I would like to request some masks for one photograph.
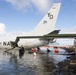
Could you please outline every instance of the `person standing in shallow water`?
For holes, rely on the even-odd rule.
[[[25,51],[23,46],[21,44],[21,46],[19,50],[19,57],[21,58],[23,56]]]

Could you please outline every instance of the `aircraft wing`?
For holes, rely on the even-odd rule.
[[[43,35],[46,37],[50,37],[51,39],[51,37],[56,38],[75,38],[76,36],[76,34],[51,34],[47,35]]]
[[[41,38],[39,39],[43,38],[41,39],[46,39],[59,38],[75,38],[76,36],[76,34],[47,34],[49,35],[39,36],[18,36],[15,41],[18,42],[20,38],[21,39],[30,39],[33,38],[31,39],[36,38]]]
[[[57,39],[60,38],[76,38],[76,34],[47,34],[49,35],[37,36],[17,36],[15,41],[9,41],[11,42],[11,46],[13,46],[13,48],[17,47],[18,46],[17,43],[20,39],[31,39],[32,38],[33,39],[38,38],[44,40],[49,40],[57,38]]]
[[[23,38],[27,39],[27,38],[31,39],[29,38],[75,38],[76,36],[76,34],[49,34],[49,35],[37,36],[19,36],[16,38],[22,39]]]

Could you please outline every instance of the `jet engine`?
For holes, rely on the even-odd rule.
[[[51,39],[53,40],[49,40],[49,43],[55,43],[57,39]]]

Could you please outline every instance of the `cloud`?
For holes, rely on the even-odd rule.
[[[63,29],[61,29],[61,33],[76,33],[76,25],[74,25],[74,26]]]
[[[5,29],[6,29],[5,25],[2,23],[0,23],[0,34],[2,34],[6,33]]]
[[[14,7],[19,9],[22,10],[23,10],[31,6],[31,1],[29,0],[4,0],[7,2],[11,3]]]
[[[45,13],[51,6],[52,4],[52,0],[32,0],[32,2],[39,10],[40,11]]]
[[[41,12],[45,12],[51,7],[53,0],[3,0],[11,4],[16,8],[20,10],[27,10],[29,7],[30,9],[34,7],[40,11]]]
[[[74,41],[74,39],[70,39],[69,38],[65,39],[57,39],[57,44],[58,42],[60,46],[61,45],[66,46],[67,44],[67,46],[72,45],[73,45]]]

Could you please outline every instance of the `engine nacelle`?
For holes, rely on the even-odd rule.
[[[48,41],[51,43],[55,43],[56,41],[56,39]]]

